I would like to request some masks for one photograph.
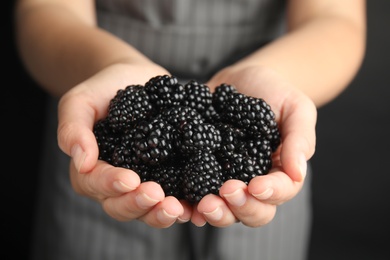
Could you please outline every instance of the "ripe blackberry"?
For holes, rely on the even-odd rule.
[[[141,160],[140,162],[132,166],[134,167],[130,168],[139,175],[141,182],[146,182],[151,180],[150,174],[152,173],[154,167],[149,166],[151,165],[144,164]]]
[[[120,144],[121,140],[121,136],[116,133],[113,132],[109,125],[108,119],[104,119],[100,120],[94,125],[93,132],[95,136],[98,145],[99,151],[99,155],[98,159],[103,160],[109,163],[112,163],[112,155],[116,147]]]
[[[220,112],[224,110],[226,106],[226,102],[228,98],[229,99],[230,94],[234,93],[238,93],[238,92],[234,85],[231,85],[224,83],[215,88],[212,99],[212,103],[214,107],[217,112]]]
[[[191,203],[195,203],[199,202],[202,198],[208,194],[219,194],[219,190],[223,183],[222,169],[214,154],[207,152],[196,154],[189,158],[186,163],[183,170],[182,185],[183,198],[187,201]]]
[[[152,119],[147,121],[145,120],[138,123],[135,127],[133,135],[132,147],[137,157],[145,163],[151,165],[155,165],[163,162],[167,160],[171,154],[172,148],[172,141],[174,137],[174,130],[172,126],[165,121],[161,119],[157,118]]]
[[[164,165],[158,165],[157,167],[153,167],[150,172],[148,176],[150,181],[154,181],[160,184],[166,196],[173,196],[180,200],[184,197],[182,197],[181,187],[182,177],[183,176],[182,171],[182,167],[178,164],[171,164]]]
[[[279,127],[274,127],[276,128],[272,128],[271,131],[270,135],[267,136],[267,138],[270,142],[271,151],[274,152],[275,152],[281,143],[281,134],[278,128]]]
[[[215,124],[215,123],[220,121],[220,116],[218,112],[215,109],[213,105],[211,105],[200,115],[204,118],[205,122],[206,122],[210,123]]]
[[[184,97],[182,103],[183,106],[190,107],[195,109],[201,114],[207,110],[208,108],[212,103],[212,94],[208,86],[204,84],[202,84],[194,80],[190,80],[189,82],[184,85]]]
[[[231,179],[235,179],[240,180],[247,184],[248,184],[253,177],[263,175],[267,173],[263,172],[260,166],[254,158],[249,156],[245,156],[241,154],[235,154],[230,158],[224,158],[220,159],[220,163],[223,171],[224,181]]]
[[[111,128],[113,132],[122,132],[125,128],[133,126],[136,122],[143,119],[148,117],[152,111],[152,106],[150,102],[149,97],[142,85],[129,85],[124,89],[118,90],[116,95],[111,100],[108,109],[108,114],[107,118]]]
[[[176,146],[180,148],[180,151],[186,154],[202,152],[212,152],[219,148],[221,141],[221,137],[220,132],[214,125],[207,123],[200,123],[194,120],[182,126],[180,133]]]
[[[162,110],[160,114],[157,116],[160,117],[166,121],[176,129],[180,131],[184,125],[195,120],[199,123],[203,123],[203,120],[200,114],[194,109],[189,107],[183,106],[176,106],[168,108]]]
[[[259,135],[255,137],[248,135],[244,130],[221,123],[217,125],[221,131],[222,140],[220,149],[216,153],[218,159],[222,166],[225,178],[225,181],[229,179],[238,179],[243,181],[248,184],[251,179],[256,176],[267,174],[272,166],[272,149],[269,140]]]
[[[252,158],[255,162],[255,164],[259,166],[263,174],[267,174],[272,167],[272,148],[271,143],[268,139],[262,138],[258,137],[260,138],[253,138],[248,140],[245,147],[245,151],[241,151],[241,154],[246,155]]]
[[[255,135],[260,134],[268,138],[272,139],[272,133],[274,136],[277,131],[277,124],[275,120],[275,116],[271,108],[263,99],[247,96],[241,93],[231,93],[226,101],[225,109],[221,113],[221,120],[227,123],[230,123],[235,126],[240,128],[247,129],[251,133]]]
[[[177,78],[173,76],[165,75],[160,75],[152,78],[145,83],[145,90],[148,94],[150,98],[151,103],[155,106],[155,108],[159,110],[164,108],[173,106],[180,105],[184,98],[184,92],[183,85],[179,83]]]
[[[238,153],[242,153],[244,151],[248,136],[245,131],[230,124],[219,122],[215,124],[218,130],[219,128],[221,135],[221,143],[219,148],[217,149],[216,154],[218,157],[225,158],[229,158]]]
[[[115,148],[111,158],[111,163],[113,166],[120,167],[128,169],[133,169],[135,165],[139,164],[137,163],[133,162],[137,160],[136,156],[132,149],[124,142],[120,144]]]

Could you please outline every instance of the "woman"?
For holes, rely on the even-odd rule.
[[[350,82],[359,68],[364,54],[365,42],[365,4],[364,0],[240,1],[119,1],[19,0],[16,10],[18,44],[22,59],[33,78],[53,96],[48,111],[47,133],[33,250],[33,259],[283,259],[305,259],[310,229],[310,183],[306,177],[307,162],[315,152],[315,137],[316,109],[334,99]],[[165,195],[161,187],[155,182],[141,182],[137,174],[130,170],[114,167],[98,159],[98,147],[92,131],[94,123],[106,115],[109,101],[119,89],[131,84],[144,84],[152,77],[171,73],[183,81],[194,79],[205,83],[212,89],[222,83],[234,84],[240,92],[266,100],[274,110],[282,137],[282,144],[269,174],[252,179],[248,185],[236,180],[227,181],[220,189],[219,196],[207,195],[195,206]]]

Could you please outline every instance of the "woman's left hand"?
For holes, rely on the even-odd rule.
[[[273,156],[273,167],[267,175],[258,176],[252,179],[248,185],[238,180],[230,180],[224,183],[219,192],[219,196],[210,194],[206,196],[195,206],[191,220],[196,225],[201,226],[207,222],[213,226],[222,227],[231,225],[239,221],[248,226],[257,227],[269,223],[274,217],[278,206],[288,201],[296,196],[303,186],[307,169],[307,161],[314,155],[316,138],[315,129],[317,114],[317,110],[313,102],[302,92],[290,84],[275,72],[265,68],[253,67],[241,69],[231,67],[223,70],[216,74],[207,84],[212,89],[223,83],[234,85],[238,91],[250,96],[261,98],[269,104],[274,112],[282,138],[282,143]]]

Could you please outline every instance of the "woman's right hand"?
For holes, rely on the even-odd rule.
[[[187,204],[171,196],[166,197],[160,185],[154,182],[145,182],[141,183],[138,174],[131,170],[112,166],[106,162],[98,160],[99,151],[93,129],[95,123],[106,116],[109,103],[118,90],[132,84],[145,84],[147,80],[157,75],[169,74],[166,70],[156,65],[141,65],[116,64],[108,67],[74,87],[61,97],[58,108],[58,144],[62,151],[71,157],[70,166],[70,177],[72,186],[78,194],[91,198],[100,203],[107,214],[120,221],[129,221],[138,219],[151,226],[160,228],[167,227],[176,222],[184,222],[190,220],[192,213],[192,208]]]

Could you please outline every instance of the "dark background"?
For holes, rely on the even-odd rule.
[[[337,260],[353,259],[375,260],[390,259],[389,235],[390,229],[390,204],[388,200],[390,196],[390,171],[389,167],[390,157],[390,46],[390,0],[367,0],[368,29],[367,48],[366,56],[360,71],[350,87],[331,103],[319,110],[317,129],[317,150],[313,159],[314,175],[313,191],[314,195],[314,227],[310,258],[316,260],[328,259]]]
[[[314,218],[312,240],[309,260],[343,260],[347,259],[362,260],[390,260],[390,251],[388,242],[390,211],[389,195],[390,177],[389,163],[390,131],[390,51],[390,0],[368,0],[367,4],[368,12],[368,28],[367,53],[361,69],[354,81],[338,98],[318,111],[317,138],[317,151],[311,162],[314,168],[313,187]],[[1,127],[3,163],[1,183],[2,212],[1,217],[1,235],[3,243],[0,258],[11,254],[13,259],[27,259],[36,184],[38,163],[44,117],[45,95],[23,69],[15,50],[12,25],[13,1],[5,1],[8,5],[3,12],[1,51],[3,60],[1,98]]]

